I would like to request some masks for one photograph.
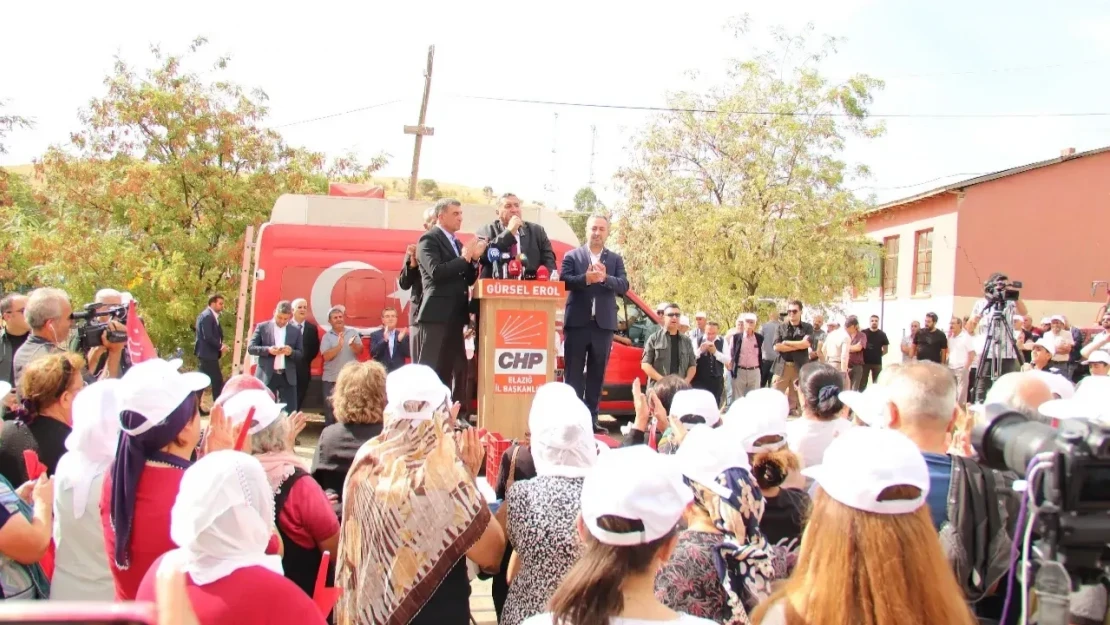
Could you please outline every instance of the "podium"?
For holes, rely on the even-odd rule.
[[[553,380],[557,354],[555,321],[558,311],[564,306],[565,290],[562,281],[534,281],[483,279],[476,283],[475,296],[480,299],[480,321],[477,350],[478,400],[478,426],[509,439],[521,439],[527,430],[528,415],[536,389]]]

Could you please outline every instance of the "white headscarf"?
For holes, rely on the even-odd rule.
[[[553,382],[540,387],[535,394],[529,416],[529,426],[531,437],[531,454],[538,474],[568,477],[584,477],[596,462],[598,447],[593,431],[591,415],[588,409],[570,386],[563,383]]]
[[[56,489],[60,495],[66,491],[72,491],[74,516],[80,519],[86,510],[93,481],[107,472],[115,456],[120,434],[119,403],[115,393],[121,381],[117,379],[107,379],[95,383],[81,390],[75,398],[72,413],[72,429],[65,441],[67,452],[60,459],[55,473]]]
[[[205,585],[219,580],[242,568],[261,566],[283,576],[281,557],[264,554],[274,526],[275,509],[273,495],[259,460],[245,453],[227,450],[208,454],[185,471],[171,515],[170,535],[179,548],[166,554],[198,585]]]

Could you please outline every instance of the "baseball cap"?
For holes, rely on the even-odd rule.
[[[531,435],[531,452],[533,461],[539,474],[569,477],[583,477],[595,463],[598,454],[597,441],[594,436],[591,415],[588,409],[570,386],[560,382],[551,382],[540,387],[534,396],[529,415],[528,424]]]
[[[1050,324],[1052,318],[1048,317],[1042,317],[1039,325],[1045,325]]]
[[[685,315],[681,315],[679,321],[679,325],[686,325],[686,326],[690,325],[690,321],[689,317]]]
[[[786,396],[782,392],[768,388],[750,391],[746,396],[733,402],[726,416],[724,437],[732,444],[738,444],[748,453],[757,453],[761,451],[775,451],[786,445],[786,428],[789,411],[789,404]],[[783,440],[769,445],[758,446],[754,445],[758,439],[772,436],[780,436]]]
[[[888,388],[875,384],[871,384],[863,391],[842,391],[838,396],[842,402],[850,408],[867,426],[884,428],[890,425],[890,416],[889,412],[890,394]]]
[[[1055,322],[1066,323],[1066,318],[1062,315],[1053,315],[1050,319],[1051,322]]]
[[[255,411],[252,417],[253,424],[249,428],[249,433],[253,435],[267,428],[279,418],[286,405],[282,403],[276,403],[266,391],[254,389],[239,392],[222,403],[224,412],[234,425],[244,422],[252,407]]]
[[[1068,399],[1074,396],[1075,391],[1075,387],[1067,378],[1062,375],[1043,370],[1030,370],[1031,374],[1045,383],[1053,394],[1063,399]]]
[[[703,418],[707,426],[714,427],[720,420],[720,414],[717,401],[713,394],[703,389],[685,389],[676,393],[671,401],[670,416],[681,417],[692,414]]]
[[[430,420],[436,410],[449,400],[450,392],[440,380],[434,370],[426,365],[416,364],[408,364],[388,374],[386,380],[386,390],[387,400],[386,413],[393,418],[402,418],[414,420]],[[408,402],[424,402],[424,405],[414,412],[407,411],[404,406]]]
[[[210,384],[210,377],[200,372],[180,372],[181,360],[150,359],[132,366],[122,378],[117,393],[120,411],[128,410],[143,416],[145,421],[134,429],[123,430],[133,436],[137,436],[162,423],[189,395],[207,388]]]
[[[739,468],[750,469],[750,463],[745,449],[732,443],[728,438],[709,428],[695,428],[688,432],[674,456],[683,475],[688,479],[706,488],[721,497],[729,497],[732,491],[716,481],[717,476],[731,468]]]
[[[1051,337],[1045,336],[1036,341],[1033,348],[1040,347],[1048,351],[1049,354],[1054,354],[1056,348],[1055,341]]]
[[[1094,350],[1088,358],[1080,363],[1087,365],[1094,363],[1110,364],[1110,352],[1103,350]],[[0,394],[4,394],[1,391]]]
[[[707,313],[704,311],[699,311],[695,313],[695,319],[703,319],[707,318]]]
[[[891,429],[858,427],[847,430],[835,438],[826,450],[821,464],[803,469],[802,474],[815,480],[826,494],[842,504],[859,510],[880,514],[909,514],[925,505],[930,485],[929,471],[923,456],[914,443],[901,433]],[[905,485],[918,487],[922,493],[915,499],[879,501],[878,497],[887,487]]]
[[[743,313],[742,317],[744,321],[758,322],[758,316],[753,313]]]
[[[1075,391],[1072,397],[1053,400],[1046,402],[1040,406],[1039,411],[1043,416],[1055,419],[1110,419],[1110,377],[1092,376],[1084,380]]]
[[[614,546],[631,546],[649,543],[666,535],[674,529],[693,497],[693,492],[685,482],[675,456],[660,454],[643,445],[617,449],[599,455],[593,470],[584,478],[581,497],[581,512],[584,524],[591,535],[601,543]],[[644,526],[641,531],[623,533],[602,529],[597,521],[604,516],[614,516],[640,522]]]

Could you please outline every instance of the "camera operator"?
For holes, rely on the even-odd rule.
[[[990,370],[996,357],[1000,360],[1000,370],[1002,374],[1018,371],[1020,367],[1017,353],[1006,336],[998,336],[997,345],[985,345],[986,354],[985,369]],[[975,303],[969,321],[980,335],[987,331],[989,319],[982,319],[991,304],[991,299],[984,297]],[[1006,299],[999,305],[1007,327],[1012,329],[1015,314],[1024,316],[1028,314],[1025,303],[1019,299],[1014,300]],[[996,272],[991,275],[985,284],[985,291],[1001,295],[1009,279],[1006,275]],[[989,377],[981,372],[975,381],[975,403],[981,403],[992,383]]]
[[[113,378],[119,378],[130,368],[131,364],[126,348],[126,343],[109,343],[106,333],[102,339],[103,347],[95,347],[86,354],[90,373],[98,379],[107,367],[108,377]],[[123,306],[123,296],[119,291],[112,289],[102,289],[95,294],[94,302],[105,307],[119,308]],[[108,324],[110,330],[126,332],[126,326],[118,320],[111,318],[108,314],[96,317],[95,322]],[[70,351],[81,351],[78,337],[74,336],[70,344]]]
[[[40,288],[30,292],[25,309],[25,317],[31,329],[31,335],[14,355],[14,378],[17,384],[26,366],[36,359],[49,354],[67,351],[64,346],[74,325],[72,306],[67,292],[56,288]],[[125,343],[109,343],[107,332],[102,335],[102,345],[92,349],[84,356],[91,363],[105,359],[108,377],[119,377],[121,356]],[[91,365],[82,375],[89,384],[96,380]]]

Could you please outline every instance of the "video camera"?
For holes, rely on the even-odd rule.
[[[114,306],[102,303],[91,303],[85,305],[84,310],[71,313],[71,318],[77,322],[78,350],[82,353],[86,353],[95,347],[103,346],[103,337],[107,332],[107,341],[111,343],[126,343],[128,339],[126,331],[111,330],[109,322],[113,320],[126,325],[127,307],[120,305]]]
[[[1096,583],[1105,576],[1110,559],[1110,423],[1098,420],[1071,419],[1062,421],[1059,430],[1001,406],[992,404],[985,407],[986,425],[976,425],[972,432],[972,442],[983,464],[993,469],[1013,471],[1026,480],[1026,491],[1017,495],[1032,498],[1027,514],[1036,513],[1036,534],[1040,537],[1041,569],[1050,561],[1060,565],[1048,568],[1057,575],[1066,570],[1064,586],[1074,586],[1070,579],[1083,584]],[[1016,527],[1014,532],[1022,532],[1025,527]],[[1038,591],[1042,587],[1038,573]]]
[[[989,279],[984,284],[984,294],[989,303],[1000,304],[1007,301],[1018,301],[1020,294],[1020,290],[1023,286],[1022,281],[1009,281],[1006,276],[996,275]]]

